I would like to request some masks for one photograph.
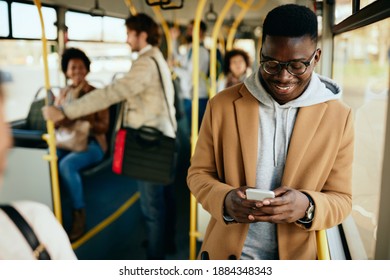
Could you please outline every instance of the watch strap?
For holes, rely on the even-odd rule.
[[[297,220],[297,222],[304,224],[308,224],[312,222],[314,218],[314,214],[315,206],[314,202],[310,195],[306,194],[308,193],[302,193],[307,197],[309,201],[309,205],[305,212],[305,217]],[[311,218],[308,217],[308,210],[309,212],[311,208],[313,208],[312,211],[313,212]]]

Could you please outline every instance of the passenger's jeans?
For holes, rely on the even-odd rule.
[[[191,135],[191,129],[192,123],[191,125],[192,119],[192,100],[190,99],[184,99],[184,107],[188,123],[189,127],[189,131]],[[199,98],[199,106],[198,123],[198,127],[199,129],[203,118],[208,100],[208,98]]]
[[[140,194],[140,201],[141,207],[146,223],[147,249],[147,259],[164,259],[165,257],[166,246],[174,246],[174,240],[176,216],[174,196],[174,185],[169,185],[165,186],[160,184],[140,180],[137,181]]]
[[[89,166],[93,164],[97,163],[103,159],[104,153],[101,147],[95,140],[91,140],[88,145],[87,150],[80,152],[73,152],[61,149],[57,149],[58,162],[59,170],[59,174],[61,181],[61,187],[65,188],[68,192],[70,196],[72,204],[73,209],[80,209],[85,207],[84,193],[83,190],[82,179],[80,174],[80,170]]]

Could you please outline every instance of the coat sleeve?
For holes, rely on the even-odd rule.
[[[220,222],[225,223],[223,219],[223,210],[225,198],[228,192],[235,188],[222,182],[219,179],[216,161],[218,155],[215,151],[214,146],[217,141],[214,137],[218,137],[218,133],[213,133],[212,120],[212,105],[209,103],[206,108],[195,150],[191,160],[191,165],[188,172],[187,183],[192,193],[205,210],[209,212],[213,218]]]
[[[64,112],[69,119],[73,119],[93,113],[107,108],[111,105],[125,100],[132,96],[141,94],[150,83],[152,79],[151,64],[155,62],[148,58],[141,58],[134,62],[130,71],[122,78],[115,81],[111,84],[102,89],[97,89],[74,102],[64,107]]]

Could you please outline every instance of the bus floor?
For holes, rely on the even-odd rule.
[[[87,232],[84,236],[72,244],[78,259],[85,260],[141,260],[146,259],[145,242],[145,226],[140,207],[136,183],[133,179],[115,174],[109,168],[93,177],[84,178],[84,193],[86,202]],[[175,181],[176,209],[176,231],[175,238],[176,252],[167,255],[165,259],[178,260],[185,260],[189,258],[189,229],[190,207],[190,193],[186,183],[186,177],[189,164],[189,138],[185,135],[181,135],[181,145],[177,173]],[[69,198],[66,193],[61,192],[63,214],[63,226],[68,231],[71,223],[71,210]],[[123,212],[119,215],[118,209]]]

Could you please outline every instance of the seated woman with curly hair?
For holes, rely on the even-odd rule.
[[[71,126],[78,120],[83,120],[88,121],[90,125],[90,129],[87,148],[82,151],[74,151],[57,148],[59,172],[61,183],[61,187],[67,190],[71,198],[73,211],[72,214],[72,227],[69,233],[69,238],[72,242],[78,239],[84,234],[86,227],[86,222],[85,203],[83,191],[83,185],[80,173],[80,170],[97,163],[102,160],[107,149],[106,133],[109,127],[109,109],[96,112],[74,120],[65,119],[55,123],[57,128],[63,126],[67,127]],[[94,88],[86,81],[86,77],[90,70],[90,60],[83,51],[75,48],[71,48],[65,50],[62,56],[61,66],[66,78],[70,80],[71,84],[63,89],[58,97],[55,101],[55,106],[61,106],[71,102],[91,92]]]

